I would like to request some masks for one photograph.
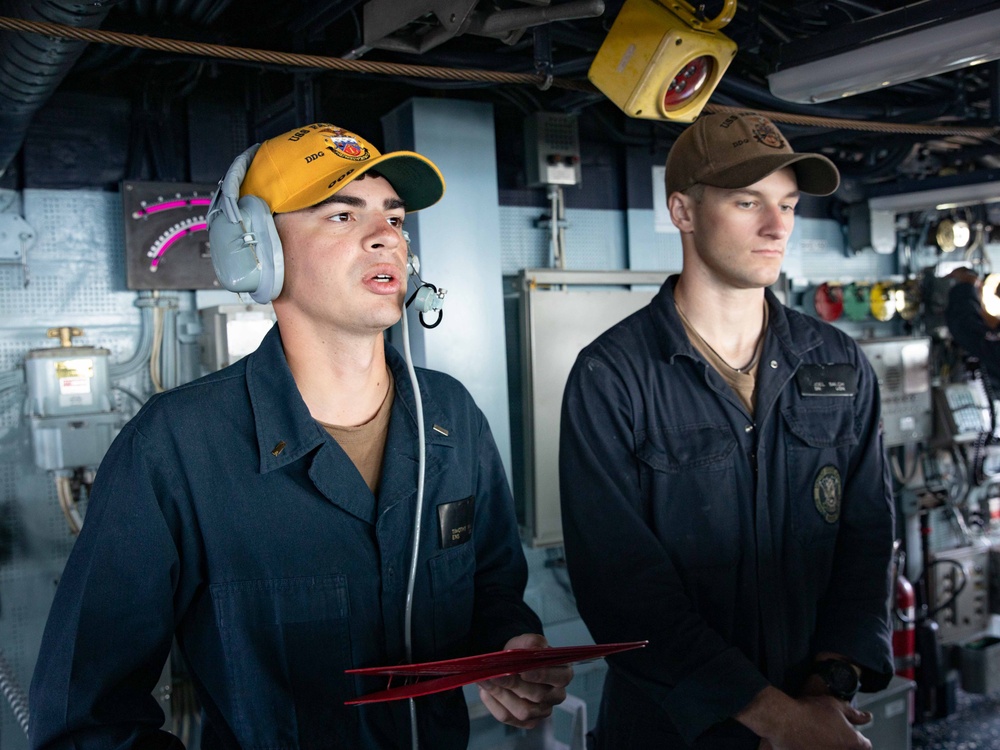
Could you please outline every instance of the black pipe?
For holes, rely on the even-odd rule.
[[[1000,61],[993,61],[989,63],[989,100],[990,104],[989,119],[990,124],[995,126],[1000,125]]]
[[[22,146],[33,117],[51,96],[74,65],[86,47],[86,42],[13,31],[0,32],[0,177],[4,174]],[[89,2],[66,0],[8,0],[3,11],[11,17],[50,22],[83,28],[98,28],[112,7],[122,0],[102,0]]]
[[[837,105],[811,104],[807,105],[790,102],[775,97],[767,88],[733,76],[723,76],[717,89],[739,99],[750,99],[753,106],[758,106],[782,112],[805,115],[841,118],[863,119],[884,115],[884,109],[878,105],[870,105],[860,102],[852,102],[847,106]]]

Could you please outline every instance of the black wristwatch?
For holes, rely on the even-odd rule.
[[[851,701],[859,690],[859,677],[853,665],[844,659],[827,659],[814,664],[812,672],[820,677],[825,684],[830,694],[840,700]]]

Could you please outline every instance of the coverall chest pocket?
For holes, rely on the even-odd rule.
[[[649,507],[645,509],[656,534],[669,554],[687,567],[729,565],[738,558],[741,519],[740,504],[748,501],[737,497],[734,459],[737,443],[727,425],[696,425],[667,429],[650,429],[638,434],[642,494]]]
[[[791,504],[791,520],[795,538],[801,543],[807,545],[818,540],[835,537],[838,530],[851,451],[857,440],[854,430],[853,398],[819,398],[822,404],[805,408],[800,405],[783,409],[782,414],[788,433],[786,440],[786,457],[787,495]]]
[[[476,573],[474,538],[458,546],[450,548],[428,561],[433,601],[434,635],[435,652],[445,657],[457,652],[469,634],[473,611],[475,571]]]
[[[351,665],[350,618],[347,577],[342,574],[324,576],[259,580],[212,584],[211,591],[231,685],[232,714],[235,718],[234,731],[241,747],[261,749],[339,747],[338,738],[347,741],[357,733],[353,713],[308,710],[318,702],[336,706],[351,697],[350,682],[343,670]]]

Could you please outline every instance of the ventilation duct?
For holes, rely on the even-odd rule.
[[[87,42],[57,38],[20,32],[0,31],[0,177],[4,174],[21,148],[34,115],[52,95],[87,46]],[[6,0],[3,12],[10,17],[49,22],[84,28],[97,28],[102,24],[108,13],[120,0],[109,0],[86,2],[63,0]]]

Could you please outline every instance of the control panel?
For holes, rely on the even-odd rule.
[[[888,338],[858,342],[873,367],[880,390],[884,443],[888,447],[928,440],[933,432],[932,394],[929,374],[930,338]]]
[[[933,610],[938,610],[933,619],[938,623],[941,644],[959,643],[981,634],[989,627],[989,548],[976,546],[958,548],[936,552],[933,557],[931,578],[932,590],[930,595]]]
[[[990,433],[992,416],[990,404],[982,382],[978,380],[972,380],[965,382],[947,384],[937,391],[937,402],[940,414],[939,422],[945,437],[957,443],[964,443],[979,439],[985,433]]]

